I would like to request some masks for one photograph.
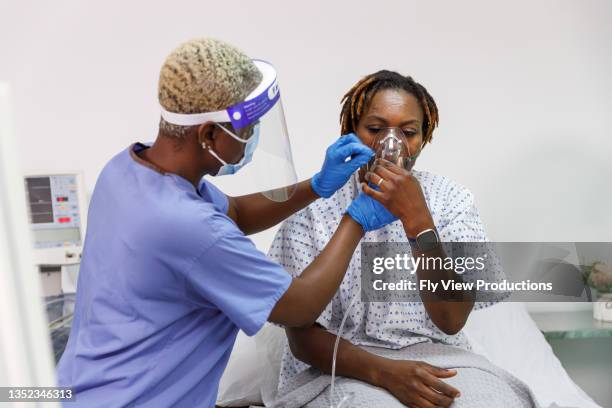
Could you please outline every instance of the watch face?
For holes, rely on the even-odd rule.
[[[439,243],[439,239],[437,233],[433,230],[428,230],[419,234],[416,239],[418,247],[421,252],[427,252],[437,247]]]

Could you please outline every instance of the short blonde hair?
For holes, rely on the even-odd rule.
[[[247,95],[255,89],[262,79],[262,75],[249,57],[234,46],[216,39],[204,38],[186,42],[177,47],[166,59],[161,69],[158,86],[158,94],[159,102],[163,108],[171,112],[180,113],[198,113],[222,110],[245,99]],[[175,125],[160,119],[160,130],[165,134],[177,137],[185,137],[188,127]]]

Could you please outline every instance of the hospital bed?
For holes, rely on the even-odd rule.
[[[529,315],[523,303],[501,303],[492,307],[476,311],[471,314],[464,331],[473,347],[473,351],[486,357],[493,363],[505,369],[530,386],[543,408],[568,407],[588,408],[599,407],[581,388],[572,381]],[[250,338],[240,332],[227,367],[221,380],[217,402],[218,406],[236,407],[261,406],[275,399],[281,357],[286,338],[283,330],[272,325],[267,325],[255,336]]]
[[[486,357],[495,364],[511,373],[531,387],[542,407],[546,408],[565,407],[590,408],[600,407],[577,385],[570,378],[535,324],[522,303],[501,303],[492,307],[472,312],[463,331],[472,345],[473,351]],[[223,407],[258,407],[275,400],[282,353],[286,340],[284,330],[268,324],[255,337],[248,337],[240,331],[227,367],[221,380],[217,404]],[[75,295],[68,294],[46,299],[47,311],[55,358],[59,360],[69,334]]]

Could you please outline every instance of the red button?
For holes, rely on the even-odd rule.
[[[58,219],[58,222],[62,223],[66,223],[71,221],[71,218],[69,217],[62,217]]]

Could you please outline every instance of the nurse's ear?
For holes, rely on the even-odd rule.
[[[216,136],[216,130],[218,129],[214,122],[206,122],[206,123],[199,125],[197,131],[197,140],[201,145],[206,146],[212,147]]]

